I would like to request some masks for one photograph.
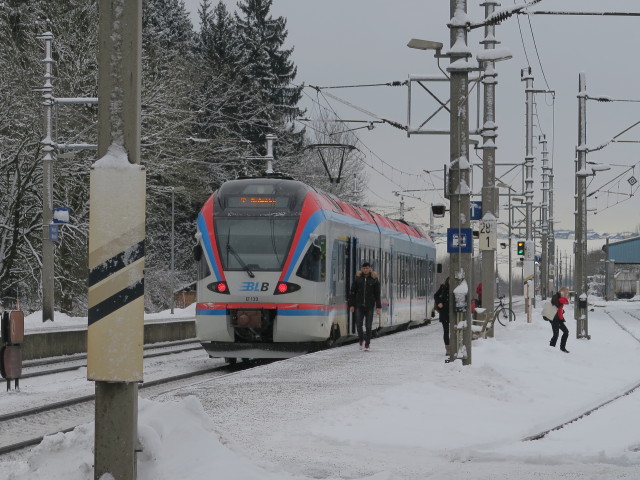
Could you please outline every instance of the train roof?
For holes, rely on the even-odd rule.
[[[292,178],[278,175],[270,175],[263,177],[251,177],[252,179],[267,180],[296,184],[297,189],[305,190],[313,192],[321,203],[322,208],[360,220],[415,237],[431,240],[429,236],[419,227],[409,222],[399,219],[392,219],[362,207],[351,204],[340,199],[333,194],[314,187]],[[246,181],[249,177],[239,179]]]
[[[429,236],[419,227],[407,221],[387,217],[362,207],[351,204],[340,199],[335,195],[286,176],[273,174],[257,177],[243,177],[225,182],[218,191],[225,190],[232,192],[240,187],[245,181],[254,180],[263,182],[282,188],[290,189],[299,195],[311,192],[321,208],[359,220],[402,233],[414,237],[431,240]]]

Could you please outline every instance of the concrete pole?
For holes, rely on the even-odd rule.
[[[508,261],[509,273],[508,277],[509,303],[509,308],[513,311],[513,300],[512,277],[512,233],[513,217],[511,201],[511,189],[508,189],[508,215],[509,219],[508,226]]]
[[[498,193],[495,183],[495,174],[497,126],[495,122],[495,87],[497,83],[497,73],[495,69],[495,62],[486,62],[482,79],[484,91],[484,105],[482,134],[483,138],[483,177],[482,196],[483,220],[493,220],[497,223],[498,213],[498,204],[496,200]],[[482,272],[481,276],[482,286],[482,306],[485,310],[484,316],[493,316],[493,308],[495,296],[496,264],[496,250],[482,250]],[[485,36],[483,42],[485,50],[493,50],[498,42],[495,38],[495,25],[487,25],[484,32]],[[485,9],[485,19],[493,14],[499,2],[492,0],[488,0],[481,4]],[[494,327],[493,322],[487,332],[488,337],[494,337]]]
[[[433,204],[431,204],[429,210],[430,217],[429,224],[429,229],[428,233],[430,238],[433,240],[435,231],[434,226]]]
[[[450,74],[450,93],[451,103],[450,126],[450,182],[448,186],[450,198],[450,228],[461,233],[459,229],[470,229],[470,181],[469,142],[468,92],[469,86],[468,78],[470,67],[468,60],[472,55],[468,49],[466,24],[467,20],[467,0],[450,0],[450,41],[451,45],[450,64],[447,70]],[[457,252],[451,253],[450,260],[450,296],[452,300],[450,308],[451,349],[455,358],[461,358],[463,365],[470,365],[472,360],[471,341],[470,295],[473,287],[468,284],[472,281],[472,253],[463,253],[459,247]],[[466,299],[456,305],[454,291],[458,286],[463,290],[466,285],[467,291]]]
[[[548,266],[549,264],[548,281],[549,281],[548,292],[549,296],[555,293],[558,289],[557,281],[558,277],[556,261],[556,252],[554,226],[554,181],[553,166],[549,167],[548,184],[548,197],[549,201],[548,216],[548,249],[549,259]]]
[[[43,185],[42,190],[43,206],[42,219],[43,223],[42,268],[42,321],[54,320],[54,243],[50,237],[50,228],[53,216],[53,166],[56,156],[56,152],[52,135],[52,116],[55,99],[53,95],[53,84],[52,65],[54,61],[52,57],[52,45],[53,35],[50,31],[36,38],[44,40],[45,50],[45,57],[42,61],[45,67],[44,84],[42,88],[44,112],[44,126],[45,137],[42,141],[44,155],[43,160]]]
[[[530,67],[521,71],[521,80],[526,82],[526,145],[525,168],[525,227],[526,232],[525,241],[525,253],[523,265],[523,277],[525,297],[525,311],[528,324],[532,321],[532,298],[535,294],[534,289],[535,266],[534,257],[535,251],[533,237],[533,221],[532,217],[533,209],[533,168],[534,164],[533,145],[533,121],[534,103],[533,78]]]
[[[122,145],[126,151],[130,164],[140,164],[141,90],[142,0],[99,0],[98,61],[99,68],[98,85],[99,106],[98,111],[98,158],[103,157],[113,142]],[[94,471],[94,480],[100,480],[106,472],[111,474],[115,480],[134,480],[137,475],[136,467],[138,400],[138,381],[116,381],[96,381]],[[136,300],[136,318],[128,318],[130,323],[142,323],[142,302]],[[125,377],[133,372],[117,372]],[[131,357],[141,356],[141,352],[134,352]],[[132,224],[131,230],[141,227]],[[144,236],[144,218],[141,229]]]
[[[541,296],[543,300],[547,298],[548,293],[549,275],[549,245],[548,241],[549,235],[548,209],[549,205],[549,173],[547,144],[546,135],[542,135],[538,138],[542,146],[542,190],[543,196],[541,208],[541,240],[542,246],[540,267],[541,283]]]
[[[615,299],[614,287],[613,284],[615,269],[615,265],[614,260],[610,258],[609,247],[609,237],[607,237],[605,250],[606,254],[605,263],[605,300],[610,301]]]
[[[580,72],[579,77],[578,110],[578,142],[576,162],[576,198],[575,231],[575,245],[574,252],[575,256],[574,287],[576,294],[574,301],[574,317],[577,323],[576,330],[576,338],[589,338],[588,327],[588,320],[587,295],[588,291],[586,273],[587,241],[587,204],[586,185],[587,169],[586,159],[587,155],[586,136],[586,108],[587,94],[585,72]]]
[[[170,313],[174,315],[174,310],[175,304],[174,300],[175,282],[175,189],[172,185],[171,190],[171,251],[170,266],[171,270],[170,299]]]

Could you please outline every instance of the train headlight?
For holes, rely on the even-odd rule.
[[[287,282],[278,282],[278,283],[274,292],[274,295],[278,295],[290,293],[294,292],[300,289],[301,288],[299,285]]]
[[[214,282],[208,285],[207,284],[207,288],[216,293],[223,294],[230,294],[228,286],[225,280],[220,282]]]

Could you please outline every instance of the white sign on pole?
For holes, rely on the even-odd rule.
[[[481,220],[479,223],[479,250],[497,250],[497,219],[491,219],[489,220]]]

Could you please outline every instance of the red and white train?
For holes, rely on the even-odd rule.
[[[199,214],[196,253],[198,265],[196,324],[197,337],[211,357],[223,357],[232,362],[239,358],[285,358],[357,338],[347,302],[351,281],[362,262],[369,261],[381,280],[382,313],[373,322],[377,332],[404,328],[426,322],[433,302],[436,250],[432,241],[422,230],[404,221],[393,220],[341,201],[334,196],[297,181],[284,177],[268,176],[227,181],[207,201]]]

